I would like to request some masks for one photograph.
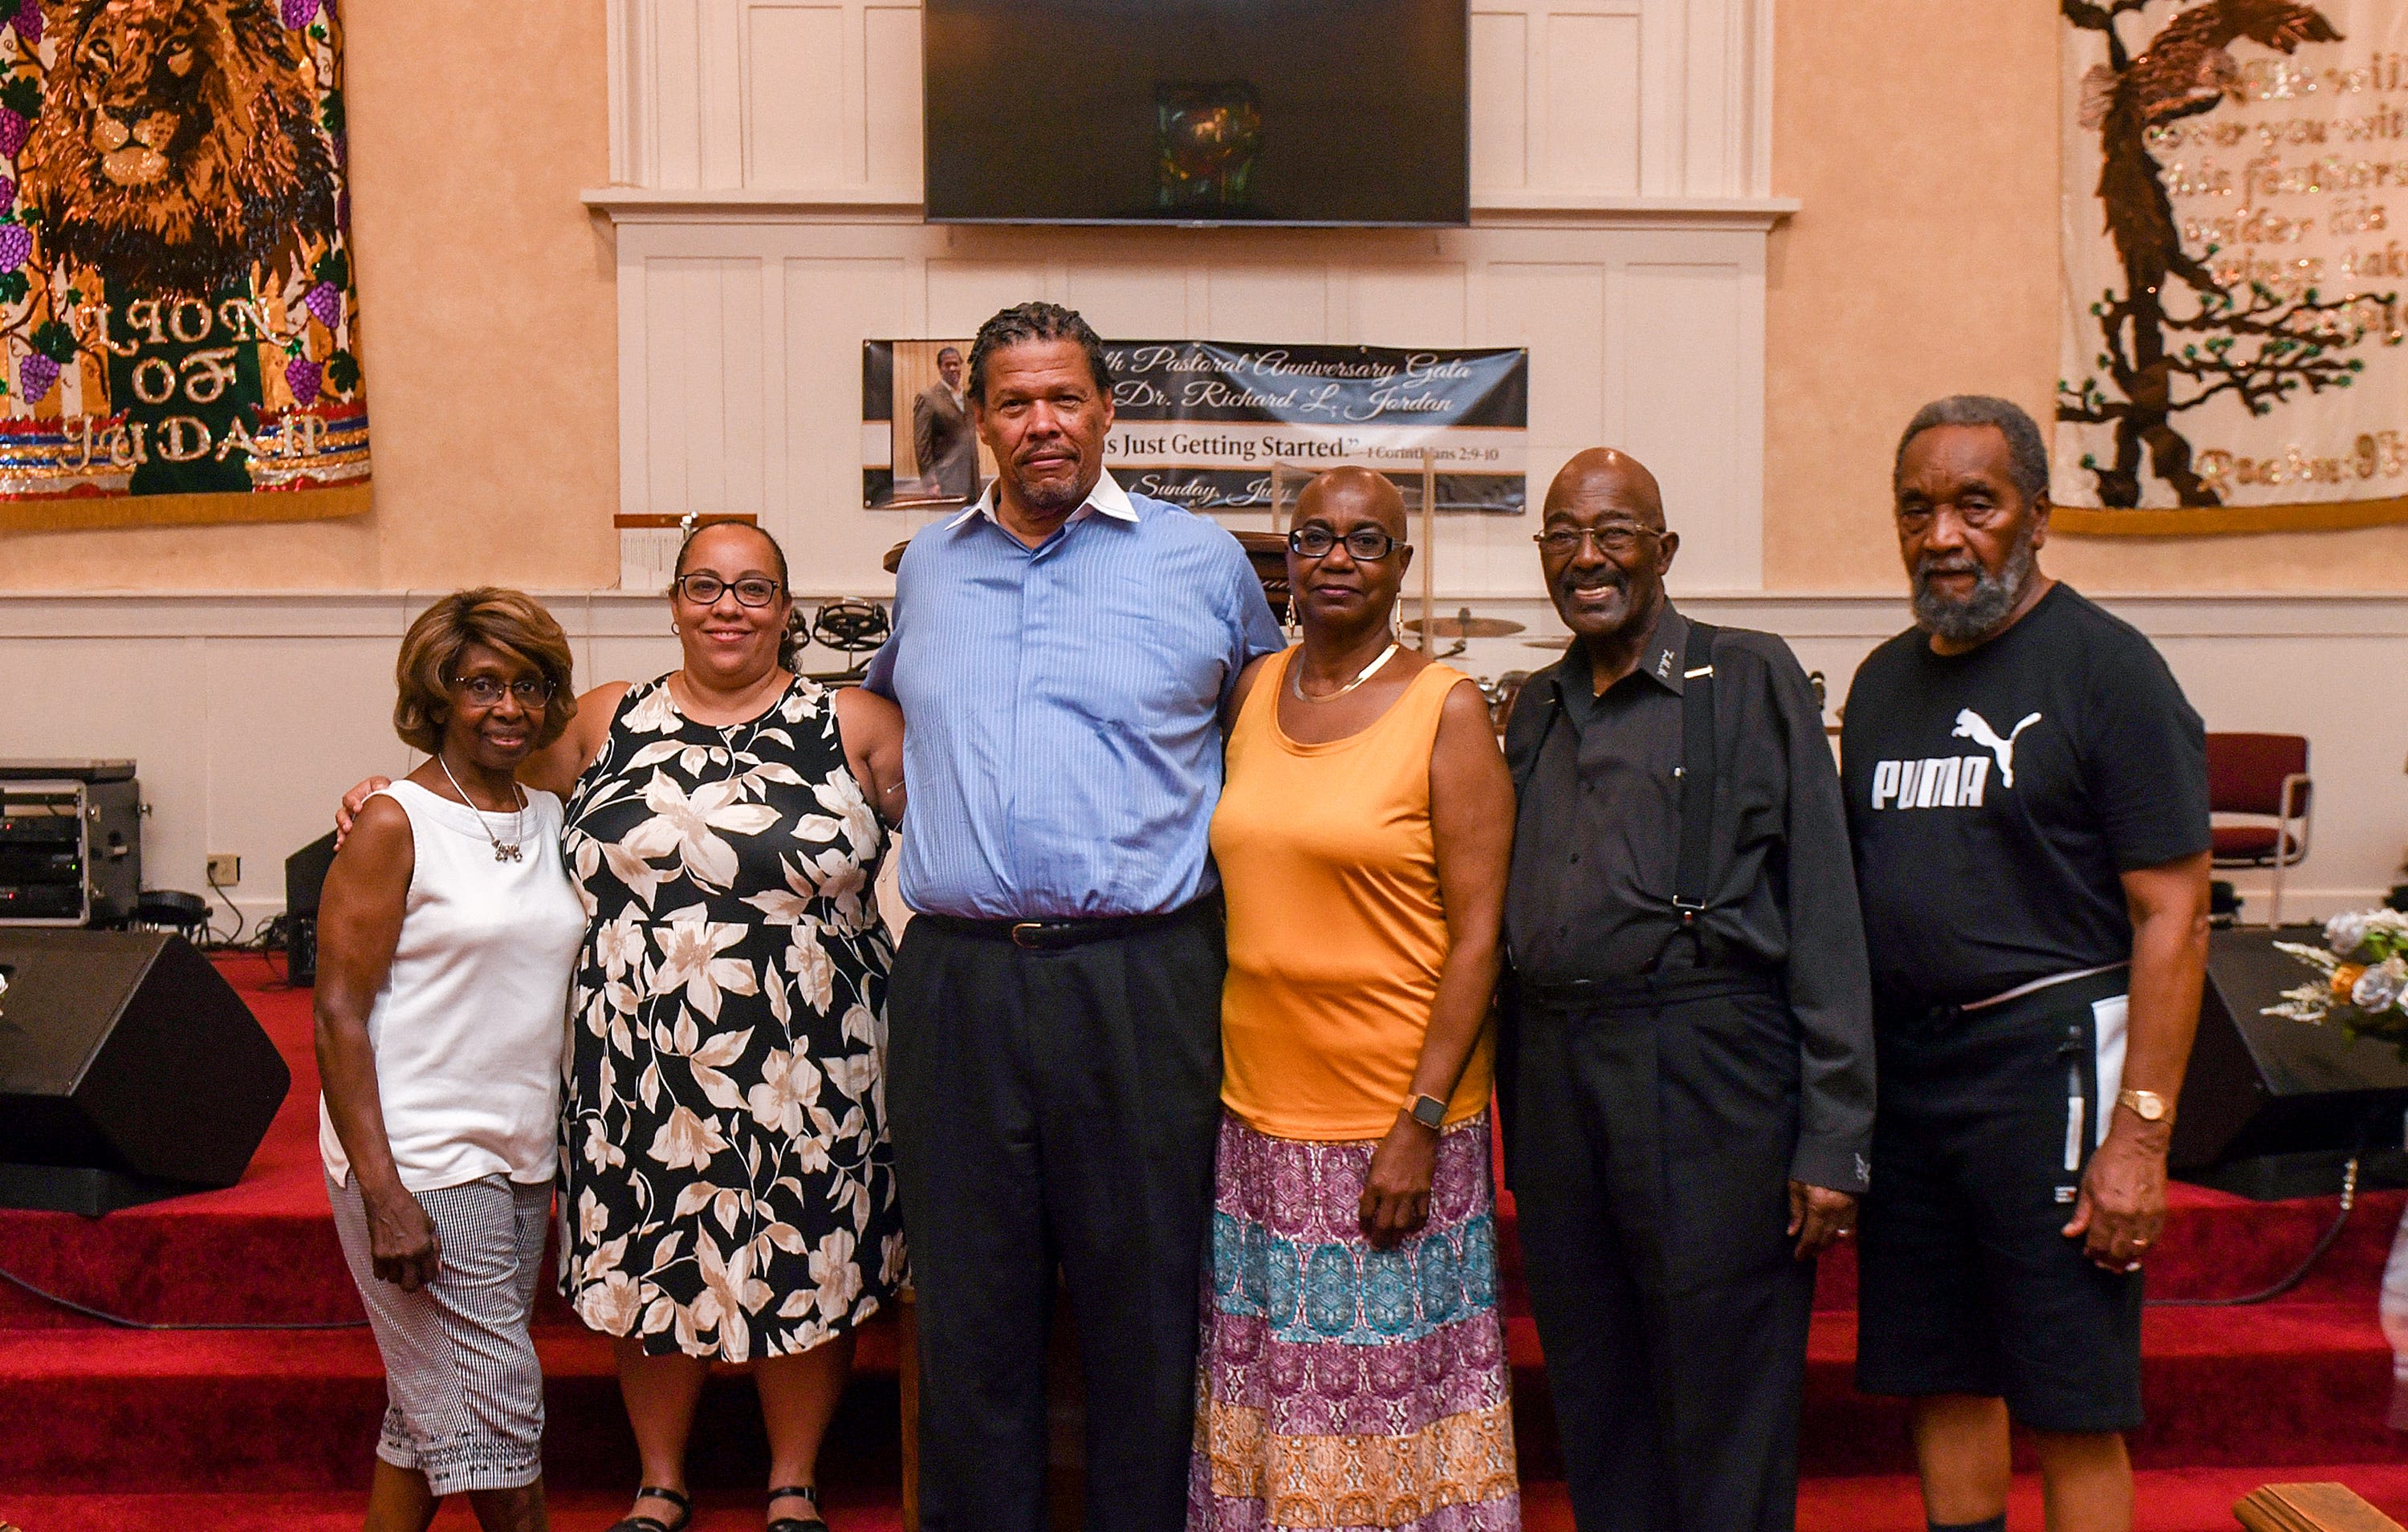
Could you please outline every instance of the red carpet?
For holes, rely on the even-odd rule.
[[[134,1333],[95,1325],[0,1285],[0,1517],[32,1532],[190,1527],[310,1531],[354,1527],[383,1392],[376,1353],[365,1331]],[[2375,1291],[2402,1195],[2365,1196],[2349,1228],[2307,1284],[2280,1302],[2248,1310],[2154,1310],[2147,1318],[2146,1426],[2133,1443],[2143,1471],[2140,1526],[2158,1532],[2232,1527],[2231,1501],[2266,1480],[2338,1479],[2408,1520],[2408,1442],[2385,1427],[2391,1362],[2374,1314]],[[145,1319],[198,1322],[347,1319],[360,1310],[328,1224],[315,1152],[315,1089],[306,993],[278,988],[265,963],[241,958],[225,966],[294,1067],[294,1093],[241,1185],[102,1218],[0,1211],[0,1265],[76,1300]],[[1921,1528],[1900,1410],[1852,1390],[1854,1267],[1844,1255],[1825,1263],[1810,1367],[1800,1524],[1811,1530]],[[549,1379],[548,1467],[563,1529],[604,1528],[624,1511],[634,1458],[605,1347],[551,1300],[538,1330]],[[2293,1267],[2332,1215],[2330,1199],[2268,1205],[2177,1186],[2175,1213],[2151,1271],[2153,1295],[2214,1296],[2261,1288]],[[892,1331],[873,1325],[824,1463],[836,1532],[878,1532],[897,1526],[895,1361]],[[706,1504],[698,1532],[759,1526],[763,1445],[749,1386],[735,1373],[713,1382],[696,1428],[694,1472]],[[1570,1529],[1541,1361],[1519,1293],[1509,1209],[1505,1253],[1528,1526]],[[2037,1486],[2018,1482],[2015,1525],[2038,1527]],[[438,1526],[473,1525],[455,1506]]]

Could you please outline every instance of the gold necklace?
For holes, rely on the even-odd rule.
[[[1373,660],[1349,681],[1332,693],[1317,696],[1305,694],[1301,684],[1301,664],[1290,663],[1289,671],[1292,691],[1298,700],[1310,703],[1324,703],[1342,697],[1365,683],[1397,653],[1401,645],[1393,639]]]

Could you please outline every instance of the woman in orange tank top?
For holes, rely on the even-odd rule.
[[[1190,1532],[1338,1527],[1497,1532],[1520,1525],[1507,1365],[1498,1314],[1489,1129],[1492,1045],[1487,1027],[1513,821],[1512,788],[1480,692],[1468,679],[1393,642],[1390,615],[1411,554],[1398,492],[1380,474],[1350,467],[1320,475],[1299,496],[1287,566],[1304,642],[1250,666],[1233,694],[1226,782],[1211,837],[1227,903],[1229,967],[1224,992],[1225,1111],[1217,1162],[1211,1296],[1203,1316],[1199,1434],[1190,1496]]]

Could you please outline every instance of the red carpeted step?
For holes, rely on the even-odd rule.
[[[2157,1468],[2348,1461],[2408,1465],[2408,1439],[2385,1425],[2391,1395],[2391,1353],[2369,1306],[2273,1305],[2247,1310],[2156,1310],[2144,1320],[2144,1426],[2131,1439],[2136,1463]],[[1810,1345],[1800,1468],[1809,1476],[1879,1475],[1912,1471],[1904,1403],[1862,1396],[1854,1388],[1855,1315],[1817,1314]],[[1508,1322],[1508,1349],[1513,1366],[1516,1441],[1526,1477],[1559,1478],[1563,1465],[1534,1325],[1525,1318]]]
[[[207,1527],[212,1532],[356,1532],[364,1498],[357,1490],[300,1495],[28,1496],[0,1492],[0,1516],[36,1532],[155,1532],[167,1527]],[[2337,1482],[2347,1485],[2396,1518],[2408,1514],[2408,1470],[2396,1465],[2341,1464],[2274,1468],[2143,1470],[2137,1477],[2135,1532],[2231,1532],[2231,1505],[2268,1482]],[[1810,1480],[1800,1487],[1799,1532],[1924,1532],[1918,1487],[1911,1475]],[[899,1498],[892,1490],[831,1488],[826,1511],[833,1532],[901,1532]],[[552,1525],[563,1532],[600,1532],[625,1511],[624,1494],[567,1491],[552,1496]],[[1524,1532],[1573,1532],[1572,1519],[1562,1484],[1543,1481],[1523,1486]],[[694,1532],[753,1532],[763,1514],[752,1498],[705,1494],[693,1523]],[[2013,1486],[2010,1512],[2014,1526],[2029,1528],[2041,1524],[2040,1484],[2026,1473]],[[435,1532],[466,1532],[476,1525],[464,1503],[454,1498],[435,1522]]]
[[[0,1333],[0,1486],[28,1493],[103,1492],[136,1482],[160,1491],[208,1491],[237,1483],[264,1492],[323,1491],[361,1483],[386,1401],[381,1363],[366,1332],[137,1334],[50,1330]],[[636,1462],[608,1340],[581,1333],[539,1339],[546,1377],[548,1470],[564,1490],[601,1488],[626,1482]],[[864,1330],[856,1373],[828,1439],[822,1468],[831,1483],[891,1482],[898,1470],[898,1398],[891,1326]],[[695,1429],[692,1470],[697,1483],[714,1486],[749,1483],[767,1458],[756,1397],[739,1370],[723,1367],[708,1388]]]
[[[14,1522],[29,1532],[159,1532],[187,1528],[217,1532],[358,1532],[365,1505],[364,1490],[289,1495],[243,1494],[22,1496],[0,1491],[0,1522]],[[825,1515],[833,1532],[902,1532],[899,1497],[893,1489],[831,1487],[826,1494]],[[550,1523],[556,1532],[603,1532],[627,1511],[630,1496],[622,1493],[572,1492],[549,1495]],[[761,1532],[765,1507],[759,1497],[729,1494],[700,1496],[690,1532]],[[439,1511],[432,1532],[472,1532],[477,1525],[464,1498],[455,1496]]]
[[[2136,1477],[2134,1532],[2232,1532],[2237,1524],[2229,1508],[2243,1496],[2266,1482],[2338,1482],[2347,1485],[2397,1518],[2408,1512],[2408,1469],[2394,1464],[2344,1464],[2286,1468],[2142,1470]],[[1798,1521],[1799,1532],[1923,1532],[1927,1525],[1916,1481],[1910,1475],[1809,1480],[1800,1486]],[[1525,1483],[1522,1524],[1526,1532],[1572,1532],[1573,1521],[1560,1482]],[[2010,1525],[2019,1529],[2042,1525],[2041,1486],[2035,1475],[2018,1473],[2011,1492]]]

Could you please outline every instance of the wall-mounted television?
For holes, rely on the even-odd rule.
[[[1460,226],[1469,213],[1468,0],[924,0],[925,208],[931,222],[1207,223]]]

